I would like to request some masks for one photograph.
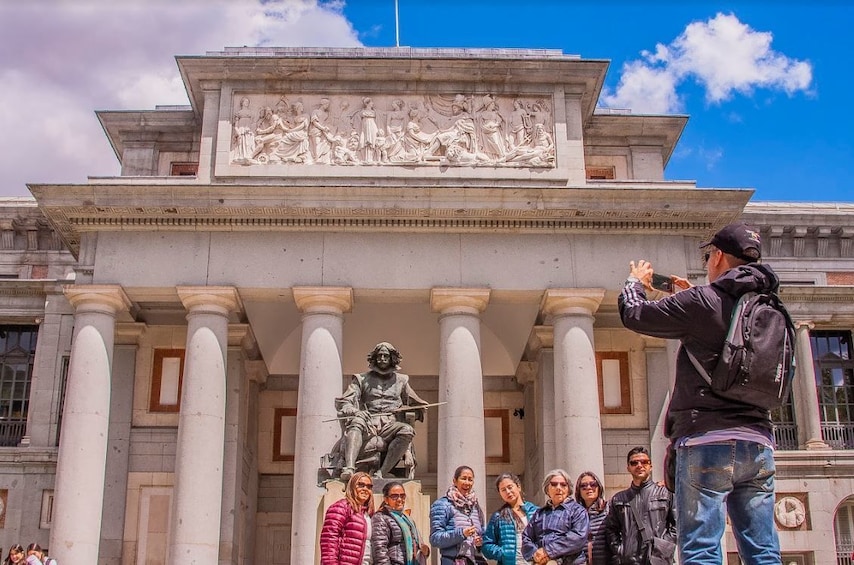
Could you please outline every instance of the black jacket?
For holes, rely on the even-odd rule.
[[[675,385],[667,416],[666,433],[671,439],[716,430],[742,426],[748,426],[771,431],[770,412],[757,407],[721,398],[713,394],[708,385],[694,367],[685,351],[686,346],[707,370],[711,373],[722,350],[734,308],[739,298],[749,291],[776,291],[780,280],[767,265],[753,263],[730,269],[711,284],[693,287],[656,301],[647,301],[643,286],[640,282],[626,284],[618,300],[620,315],[625,327],[642,334],[668,339],[679,339],[682,343],[677,356]]]
[[[647,565],[649,561],[649,543],[644,543],[641,530],[635,518],[635,512],[647,525],[650,536],[662,538],[672,543],[676,544],[676,526],[671,494],[666,488],[655,483],[650,479],[639,487],[632,484],[630,488],[616,493],[609,503],[610,509],[605,521],[605,536],[610,552],[610,565]]]

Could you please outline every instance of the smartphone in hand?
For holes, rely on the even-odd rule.
[[[672,293],[674,292],[674,286],[672,278],[670,276],[666,276],[653,273],[651,283],[652,288],[665,292]]]

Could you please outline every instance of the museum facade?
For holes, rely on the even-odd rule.
[[[782,277],[781,294],[797,324],[797,377],[790,400],[773,414],[778,445],[777,520],[786,563],[850,563],[854,525],[854,204],[752,203],[752,189],[698,188],[694,182],[665,180],[664,171],[688,118],[597,109],[608,63],[545,50],[232,48],[176,59],[191,105],[142,111],[102,111],[97,114],[121,165],[121,176],[63,185],[29,185],[34,198],[0,199],[0,345],[3,367],[0,377],[0,547],[38,541],[66,565],[315,563],[319,519],[331,488],[321,463],[341,435],[334,402],[378,342],[394,343],[414,391],[433,406],[415,427],[417,520],[449,485],[454,467],[465,463],[475,470],[477,492],[489,512],[500,505],[491,481],[503,470],[518,473],[536,503],[544,472],[562,466],[573,476],[590,469],[604,478],[609,495],[629,484],[624,455],[634,445],[648,445],[659,467],[665,444],[662,428],[678,343],[632,334],[620,324],[616,301],[632,259],[647,258],[658,270],[704,281],[698,243],[722,226],[740,218],[761,231],[765,259]]]

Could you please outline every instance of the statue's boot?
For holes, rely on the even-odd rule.
[[[343,439],[344,466],[341,472],[340,477],[343,481],[347,481],[355,472],[355,464],[361,447],[362,441],[361,432],[358,430],[350,430],[345,435]]]
[[[412,438],[408,436],[398,436],[390,442],[384,458],[383,463],[377,474],[378,479],[388,475],[401,459],[411,443]]]

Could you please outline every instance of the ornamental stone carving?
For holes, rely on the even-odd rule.
[[[547,96],[519,97],[456,93],[408,96],[372,95],[345,95],[329,96],[305,94],[281,95],[234,94],[230,162],[239,165],[285,164],[346,166],[363,165],[493,166],[551,168],[555,167],[554,118],[551,103]]]
[[[779,499],[774,506],[774,513],[777,523],[784,528],[796,528],[801,526],[804,522],[806,518],[806,511],[804,503],[800,500],[792,496],[786,496]]]

